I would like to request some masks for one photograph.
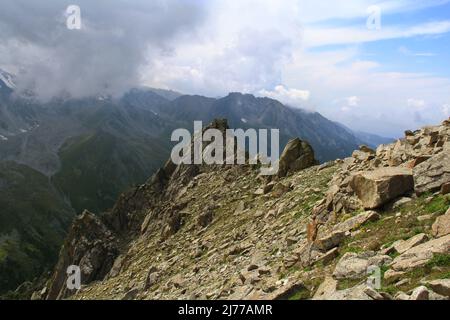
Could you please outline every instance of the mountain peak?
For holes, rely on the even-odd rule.
[[[237,92],[231,92],[224,98],[241,98],[254,99],[256,98],[253,94]]]

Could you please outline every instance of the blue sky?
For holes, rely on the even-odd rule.
[[[361,59],[369,59],[378,61],[381,65],[379,70],[386,71],[394,70],[404,72],[410,72],[431,73],[438,76],[450,77],[450,33],[443,33],[438,35],[426,36],[420,36],[408,38],[397,38],[364,43],[356,44],[352,45],[359,49]],[[382,23],[389,23],[389,21],[397,21],[401,18],[403,23],[414,23],[413,19],[422,19],[422,21],[428,21],[430,16],[424,16],[422,14],[409,14],[405,20],[402,15],[396,14],[384,19]],[[311,52],[323,52],[348,48],[349,46],[345,44],[343,45],[335,45],[314,47],[309,50]],[[450,4],[441,6],[442,10],[436,8],[424,10],[430,14],[436,13],[437,16],[442,16],[446,14],[450,18],[450,14],[444,11],[450,12]],[[358,20],[359,24],[364,23]]]
[[[218,96],[223,95],[230,91],[241,91],[272,97],[292,106],[305,108],[320,112],[331,119],[339,121],[355,129],[368,131],[388,136],[401,136],[404,130],[439,123],[450,114],[450,1],[444,0],[417,1],[413,0],[386,1],[366,0],[341,1],[321,0],[317,1],[287,0],[282,1],[262,0],[244,0],[240,1],[211,1],[208,5],[209,18],[194,40],[177,47],[174,55],[158,59],[156,77],[150,76],[146,78],[149,84],[169,87],[184,92]],[[368,8],[375,5],[380,9],[381,29],[369,30],[366,25],[369,15]]]
[[[382,64],[382,71],[394,70],[405,72],[412,72],[431,73],[439,76],[450,77],[450,33],[443,33],[435,35],[413,37],[404,39],[397,38],[366,43],[361,44],[361,56],[374,57]],[[401,24],[406,28],[411,25],[415,25],[424,22],[445,21],[450,19],[450,3],[444,3],[444,4],[423,9],[390,14],[382,15],[382,25],[392,25]],[[354,23],[361,23],[360,18]]]

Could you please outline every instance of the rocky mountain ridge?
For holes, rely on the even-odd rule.
[[[24,281],[32,279],[54,262],[57,257],[57,249],[61,244],[71,220],[86,209],[98,213],[109,210],[122,192],[142,183],[161,166],[170,154],[171,146],[170,138],[172,131],[178,128],[192,129],[193,120],[202,120],[205,124],[217,117],[227,117],[232,128],[279,128],[282,147],[292,138],[298,136],[312,144],[318,160],[324,161],[350,155],[361,141],[348,130],[341,127],[318,114],[289,108],[276,100],[235,93],[216,99],[198,96],[184,96],[176,92],[149,88],[132,89],[120,98],[100,95],[79,99],[62,96],[46,102],[38,101],[32,93],[21,95],[14,90],[13,75],[3,73],[0,82],[0,165],[2,169],[0,176],[0,205],[3,209],[0,213],[0,220],[8,222],[0,224],[0,270],[0,294],[15,288]],[[60,212],[61,217],[56,217],[55,212]],[[30,189],[23,181],[34,187]],[[51,239],[46,245],[46,238]]]
[[[52,277],[42,290],[34,293],[33,299],[241,299],[362,299],[375,300],[394,299],[409,300],[432,299],[449,299],[450,295],[450,166],[450,118],[440,125],[407,132],[405,137],[393,144],[379,146],[376,151],[362,145],[351,157],[317,165],[311,147],[300,140],[291,140],[279,160],[287,170],[277,177],[267,178],[258,175],[258,166],[234,166],[174,165],[169,161],[147,183],[122,196],[110,213],[97,217],[88,211],[76,219],[61,251],[60,258]],[[75,293],[65,288],[66,267],[72,264],[79,265],[82,271],[82,288]],[[379,271],[380,287],[368,285],[368,268]],[[226,123],[216,120],[212,125],[223,129]]]

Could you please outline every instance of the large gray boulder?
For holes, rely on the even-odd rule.
[[[323,237],[315,240],[314,245],[314,247],[318,249],[320,251],[324,252],[336,247],[345,239],[345,232],[341,231],[335,231],[331,233],[330,233]]]
[[[360,172],[354,175],[351,182],[351,186],[366,209],[375,209],[400,196],[414,189],[414,181],[411,169],[399,167],[389,167],[387,168],[382,168],[372,171],[368,171]]]
[[[315,158],[313,149],[309,143],[305,141],[300,140],[298,137],[294,139],[289,141],[280,157],[279,166],[278,177],[285,177],[288,173],[302,170],[318,164],[318,162]]]
[[[414,174],[415,190],[418,195],[429,192],[439,191],[443,185],[450,182],[450,152],[446,152],[444,151],[432,157],[426,161],[420,164],[414,168]]]

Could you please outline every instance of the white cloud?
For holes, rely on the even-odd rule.
[[[442,113],[439,106],[447,102],[450,89],[450,79],[430,74],[386,71],[383,65],[369,60],[358,60],[361,55],[357,48],[353,47],[339,50],[316,52],[296,52],[293,61],[284,71],[284,85],[291,87],[303,88],[307,87],[311,92],[313,98],[310,102],[317,106],[316,110],[329,118],[343,123],[355,129],[396,137],[402,135],[402,131],[416,128],[421,125],[437,123],[442,122]],[[431,108],[427,108],[419,123],[407,103],[412,98],[423,100]],[[349,108],[345,99],[339,97],[351,97],[356,96],[360,99],[358,108]],[[419,98],[411,97],[411,93],[420,94]],[[343,112],[343,109],[352,112]]]
[[[418,110],[423,110],[426,106],[426,104],[424,100],[422,99],[409,98],[407,101],[408,108],[409,107],[411,107]]]
[[[354,107],[358,106],[360,99],[356,96],[350,96],[352,97],[348,97],[347,100],[348,106],[353,107]]]
[[[336,45],[357,44],[385,40],[403,38],[409,38],[417,36],[436,35],[450,32],[450,20],[443,21],[438,21],[411,26],[406,28],[403,26],[390,26],[392,27],[383,26],[381,30],[369,30],[358,25],[351,27],[329,27],[305,28],[304,37],[304,44],[308,47],[317,47],[331,45]]]
[[[445,115],[443,116],[450,117],[450,104],[444,104],[441,109],[443,114]]]
[[[443,0],[426,1],[412,0],[387,1],[367,0],[344,1],[326,0],[319,1],[299,0],[243,0],[239,1],[210,1],[210,18],[194,38],[179,39],[171,55],[162,56],[153,61],[151,68],[144,72],[144,79],[148,85],[170,88],[187,93],[222,96],[231,91],[239,91],[269,96],[285,103],[315,109],[331,119],[340,121],[356,129],[394,136],[417,126],[417,120],[433,123],[443,120],[440,106],[447,102],[450,89],[450,79],[427,73],[399,70],[381,63],[378,55],[364,55],[359,44],[390,39],[403,39],[407,50],[408,39],[420,36],[436,36],[450,32],[450,20],[439,21],[427,20],[406,23],[402,20],[384,19],[387,15],[425,8],[448,2]],[[382,10],[382,30],[370,30],[366,28],[367,9],[371,5],[379,5]],[[420,112],[420,103],[412,100],[426,100],[427,112],[421,117],[415,116],[411,105],[419,106],[414,112]],[[436,53],[426,50],[420,51],[403,51],[413,56],[429,57]],[[311,50],[320,46],[320,50]],[[416,99],[412,94],[421,97]],[[409,70],[415,70],[413,65]]]
[[[272,91],[266,90],[260,90],[259,93],[260,95],[272,98],[280,101],[286,104],[294,106],[301,106],[302,102],[309,100],[310,96],[310,91],[306,90],[302,90],[291,88],[287,88],[282,85],[277,85]]]
[[[427,52],[414,52],[410,50],[406,47],[405,46],[401,46],[398,50],[399,52],[407,56],[425,57],[433,57],[437,55],[435,53]]]
[[[234,34],[229,34],[229,30],[222,30],[222,26],[218,26],[218,35],[214,35],[211,30],[206,31],[202,38],[197,42],[189,42],[181,44],[173,55],[161,57],[154,62],[144,76],[145,81],[149,84],[155,86],[166,86],[183,92],[218,96],[233,91],[238,91],[250,93],[255,93],[264,88],[272,88],[280,83],[282,76],[282,68],[284,64],[289,62],[293,51],[293,40],[278,29],[258,30],[252,28],[239,30]]]
[[[351,110],[359,106],[360,98],[356,96],[351,96],[346,98],[334,101],[337,103],[344,103],[341,107],[341,111],[346,112],[353,111]]]
[[[381,8],[382,15],[386,15],[391,14],[415,11],[427,8],[438,6],[449,2],[449,0],[398,0],[394,1],[388,0],[357,0],[347,1],[325,0],[316,1],[306,0],[300,0],[296,1],[284,0],[283,2],[290,6],[293,2],[297,6],[295,13],[299,15],[302,22],[306,24],[327,21],[335,19],[348,19],[363,18],[367,17],[367,9],[371,6],[375,5]],[[265,1],[263,0],[259,2],[264,6],[268,6],[271,1]],[[247,0],[241,0],[242,3]],[[276,0],[274,1],[281,2]]]

